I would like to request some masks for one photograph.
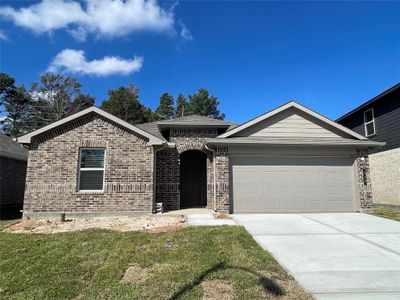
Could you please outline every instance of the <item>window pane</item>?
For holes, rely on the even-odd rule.
[[[366,111],[364,114],[365,123],[372,121],[373,117],[373,115],[372,110],[368,110],[370,111]]]
[[[366,126],[367,136],[371,135],[375,133],[374,128],[373,122],[372,122],[368,124],[366,124]]]
[[[102,170],[100,171],[81,171],[80,174],[80,181],[79,190],[102,190],[103,188],[103,172]]]
[[[104,149],[85,149],[81,150],[81,168],[103,168],[104,166]]]

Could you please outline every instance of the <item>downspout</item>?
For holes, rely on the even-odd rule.
[[[152,212],[153,214],[156,213],[156,188],[157,180],[156,182],[157,176],[157,152],[168,148],[175,148],[175,143],[164,142],[160,148],[156,149],[157,148],[153,145],[154,152],[153,167],[153,172],[154,176],[153,181],[153,207]]]
[[[216,211],[217,211],[216,202],[216,155],[215,150],[210,148],[205,144],[204,143],[205,148],[213,153],[213,210]]]

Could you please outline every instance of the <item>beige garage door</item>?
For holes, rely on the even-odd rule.
[[[344,157],[335,157],[313,158],[309,157],[295,158],[249,157],[232,157],[231,161],[232,173],[233,212],[245,212],[351,212],[356,210],[354,196],[353,159]]]

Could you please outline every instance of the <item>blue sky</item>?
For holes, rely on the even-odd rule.
[[[47,0],[43,3],[32,1],[5,1],[1,2],[0,61],[1,70],[16,78],[17,83],[29,86],[47,69],[57,70],[80,79],[84,92],[95,96],[97,106],[106,98],[108,90],[132,83],[141,87],[140,99],[143,104],[155,108],[162,92],[190,94],[203,87],[219,98],[221,111],[225,113],[227,120],[242,122],[291,100],[295,100],[329,117],[334,119],[400,81],[400,2],[247,2],[235,1],[219,2],[209,1],[151,2],[151,7],[143,0],[131,1],[133,6],[110,7],[109,0],[103,0],[95,13],[89,13],[87,8],[91,1],[76,3],[72,0]],[[21,8],[25,8],[25,15],[21,14]]]

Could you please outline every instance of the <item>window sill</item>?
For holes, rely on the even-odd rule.
[[[98,190],[100,191],[94,190],[80,190],[82,191],[77,191],[77,194],[87,194],[85,195],[89,194],[100,195],[104,194],[104,190]]]

